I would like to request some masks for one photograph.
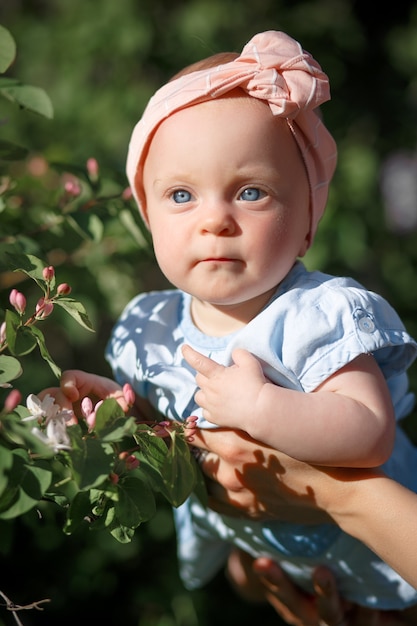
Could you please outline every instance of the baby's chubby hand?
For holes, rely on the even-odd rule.
[[[219,426],[246,430],[256,412],[256,403],[263,386],[268,382],[263,373],[261,365],[253,355],[244,349],[235,349],[232,354],[233,364],[227,367],[219,364],[185,344],[182,348],[183,357],[186,361],[196,372],[196,382],[199,388],[195,396],[195,401],[203,410],[203,415],[205,419]]]

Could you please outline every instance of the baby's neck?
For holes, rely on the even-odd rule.
[[[192,298],[190,314],[193,322],[198,329],[203,333],[210,336],[225,336],[237,331],[248,324],[260,312],[270,299],[273,293],[267,293],[264,298],[233,305],[217,305]]]

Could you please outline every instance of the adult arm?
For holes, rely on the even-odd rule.
[[[360,540],[375,552],[413,586],[417,587],[417,570],[414,557],[417,553],[417,495],[386,476],[381,470],[319,467],[300,462],[252,440],[245,434],[222,429],[215,431],[206,431],[194,442],[210,451],[202,463],[203,470],[209,478],[210,506],[230,514],[237,511],[254,518],[277,519],[292,521],[323,521],[327,517],[339,525],[344,531]]]

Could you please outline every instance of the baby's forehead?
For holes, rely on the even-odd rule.
[[[276,183],[285,188],[296,180],[306,177],[305,163],[297,143],[285,118],[278,118],[272,114],[270,108],[261,101],[237,94],[237,97],[225,97],[202,102],[182,109],[165,118],[156,130],[143,161],[142,176],[137,182],[147,188],[150,180],[163,180],[199,181],[203,184],[215,179],[218,184],[227,180],[230,185],[234,181],[246,179],[263,184]]]
[[[220,126],[230,119],[234,126],[247,127],[248,123],[265,123],[279,133],[291,135],[286,118],[274,116],[267,102],[250,96],[238,88],[227,94],[191,105],[174,112],[161,121],[151,138],[149,144],[150,145],[157,134],[161,134],[159,130],[168,128],[186,130],[187,125],[196,125],[198,130],[204,131],[208,124],[212,127]]]

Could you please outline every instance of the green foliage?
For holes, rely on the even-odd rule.
[[[53,118],[53,109],[51,101],[49,97],[42,88],[22,84],[19,80],[2,77],[0,79],[0,95],[23,108],[37,113],[48,118]],[[14,61],[16,50],[16,45],[12,36],[6,28],[0,25],[0,73],[6,72]]]
[[[76,424],[69,421],[72,413],[60,408],[48,394],[42,400],[31,394],[26,407],[19,404],[22,395],[19,388],[28,361],[37,349],[40,358],[59,382],[61,369],[47,347],[46,336],[38,326],[60,311],[85,332],[95,331],[84,304],[68,296],[73,289],[66,281],[58,284],[55,268],[51,263],[51,247],[59,245],[61,253],[64,248],[80,251],[85,242],[101,243],[107,228],[112,229],[117,220],[121,225],[124,238],[128,232],[135,245],[147,248],[147,238],[130,211],[130,198],[122,182],[102,178],[96,159],[90,159],[84,166],[56,163],[49,184],[37,189],[21,170],[12,170],[2,182],[0,269],[13,285],[14,275],[25,286],[29,280],[28,297],[15,287],[10,291],[0,330],[0,390],[5,405],[0,412],[0,525],[22,518],[45,502],[63,511],[62,532],[69,536],[85,527],[109,536],[123,544],[132,542],[137,528],[157,514],[157,500],[162,496],[170,506],[180,506],[198,483],[198,469],[190,452],[182,426],[173,426],[162,439],[151,425],[137,424],[135,418],[127,416],[114,399],[107,399],[95,408],[95,424],[88,426],[81,418]],[[53,117],[50,101],[42,89],[27,87],[18,80],[0,79],[0,94],[20,107],[48,118]],[[0,68],[7,70],[15,55],[14,40],[5,28],[0,27]],[[4,142],[0,147],[2,160],[14,160],[27,155],[11,142]],[[2,533],[0,552],[7,550],[8,534]],[[50,165],[41,163],[48,175]],[[25,207],[32,206],[29,216]],[[38,254],[48,256],[44,261]]]
[[[37,402],[38,415],[14,402],[14,406],[10,407],[6,398],[4,411],[0,414],[0,456],[3,460],[0,477],[0,519],[9,520],[24,514],[45,498],[66,509],[65,533],[71,533],[86,519],[91,520],[91,528],[106,530],[121,541],[131,540],[133,531],[143,522],[152,518],[156,511],[155,493],[161,492],[172,506],[179,506],[196,486],[197,472],[181,427],[171,431],[170,446],[157,436],[151,426],[138,425],[133,417],[127,417],[115,399],[107,399],[97,410],[93,429],[89,429],[81,422],[65,428],[68,439],[62,447],[59,438],[47,434],[49,424],[60,416],[49,410],[49,405]],[[44,334],[34,325],[44,319],[42,309],[25,318],[25,307],[16,299],[10,298],[17,311],[7,310],[5,317],[5,331],[0,343],[0,369],[2,386],[6,388],[22,373],[21,358],[29,354],[38,346],[41,356],[59,379],[61,372],[47,350]],[[61,295],[59,285],[55,291],[55,274],[52,267],[47,267],[35,255],[6,255],[12,270],[22,272],[30,277],[42,291],[42,301],[50,305],[59,304],[85,329],[93,330],[83,304]],[[137,465],[142,455],[145,462],[138,470],[121,461],[128,449],[131,466],[137,455]],[[34,416],[41,428],[33,430],[28,421]],[[7,350],[11,355],[1,354]]]

